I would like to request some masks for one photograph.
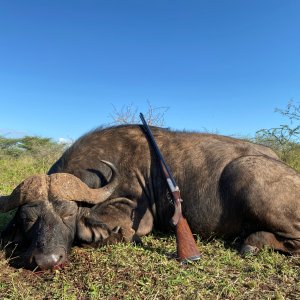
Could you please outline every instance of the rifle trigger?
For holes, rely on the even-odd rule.
[[[170,204],[174,204],[173,201],[173,199],[171,193],[168,191],[167,190],[166,197]]]

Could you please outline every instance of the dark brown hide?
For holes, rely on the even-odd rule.
[[[299,252],[300,226],[300,204],[298,196],[300,192],[300,179],[299,174],[281,162],[271,149],[245,141],[218,135],[171,131],[157,128],[152,128],[155,138],[181,189],[181,193],[183,200],[183,212],[187,219],[193,232],[207,238],[213,235],[229,238],[239,236],[247,237],[243,250],[260,248],[265,245],[277,249],[293,253]],[[150,233],[154,225],[161,230],[170,230],[169,222],[173,209],[166,197],[167,188],[161,173],[159,164],[140,126],[120,126],[91,132],[78,140],[53,167],[49,172],[69,172],[77,176],[89,170],[94,170],[94,181],[90,176],[79,177],[93,187],[100,177],[95,175],[101,164],[100,160],[104,159],[113,163],[120,172],[120,183],[111,198],[130,199],[131,203],[129,206],[117,202],[97,209],[92,217],[103,222],[111,229],[118,225],[134,232],[139,236]],[[122,220],[122,224],[118,224],[118,220]],[[250,238],[257,233],[256,238]],[[107,174],[100,174],[105,178]]]
[[[105,188],[111,182],[112,170],[103,160],[108,161],[114,165],[118,171],[118,181],[110,191],[108,200],[93,206],[85,197],[86,193],[74,202],[53,197],[21,206],[3,235],[8,239],[25,245],[25,254],[41,268],[50,268],[64,261],[67,253],[74,242],[84,245],[98,246],[119,241],[139,241],[139,237],[150,233],[154,227],[164,231],[172,230],[170,222],[174,209],[167,197],[168,190],[160,169],[160,165],[140,125],[129,125],[95,130],[85,135],[75,142],[49,170],[49,174],[62,173],[69,173],[74,175],[91,188]],[[245,141],[218,135],[173,131],[157,128],[152,128],[156,141],[180,188],[183,201],[183,212],[193,232],[204,238],[215,236],[227,238],[242,237],[245,241],[240,253],[255,252],[265,246],[292,254],[300,254],[300,177],[298,173],[280,161],[275,153],[268,148]],[[58,186],[58,191],[63,192],[64,188]],[[2,196],[2,200],[6,203],[8,198]]]

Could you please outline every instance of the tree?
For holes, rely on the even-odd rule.
[[[66,145],[57,143],[49,138],[45,138],[33,136],[27,136],[20,138],[7,138],[0,136],[0,155],[7,155],[11,156],[16,157],[27,155],[35,157],[43,157],[55,154],[58,154],[62,152]]]
[[[288,118],[289,120],[289,124],[284,124],[274,128],[268,129],[262,129],[256,132],[255,140],[260,143],[270,147],[274,149],[284,161],[290,164],[294,165],[297,158],[299,162],[300,152],[300,123],[299,125],[300,117],[300,103],[294,103],[291,99],[288,103],[285,109],[280,109],[276,108],[275,111]]]
[[[113,111],[111,115],[109,116],[113,119],[113,124],[135,124],[140,123],[139,112],[139,108],[133,104],[129,104],[131,105],[126,105],[121,108],[122,109],[117,109],[114,105],[113,107]],[[146,120],[149,125],[157,126],[162,127],[164,126],[165,116],[165,114],[169,108],[167,107],[154,107],[148,102],[148,106],[147,110],[144,114]]]

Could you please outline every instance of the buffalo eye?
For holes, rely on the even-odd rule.
[[[36,221],[36,218],[28,217],[24,217],[26,218],[22,218],[22,220],[24,225],[24,229],[27,230],[33,226]]]
[[[27,224],[35,223],[34,222],[34,220],[30,218],[27,218],[23,221]]]
[[[36,217],[35,219],[34,217],[27,214],[21,214],[21,217],[23,224],[27,224],[25,225],[29,224],[27,225],[34,223],[36,221]]]

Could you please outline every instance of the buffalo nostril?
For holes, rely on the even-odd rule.
[[[62,255],[51,254],[51,259],[53,263],[58,263],[62,257]]]

